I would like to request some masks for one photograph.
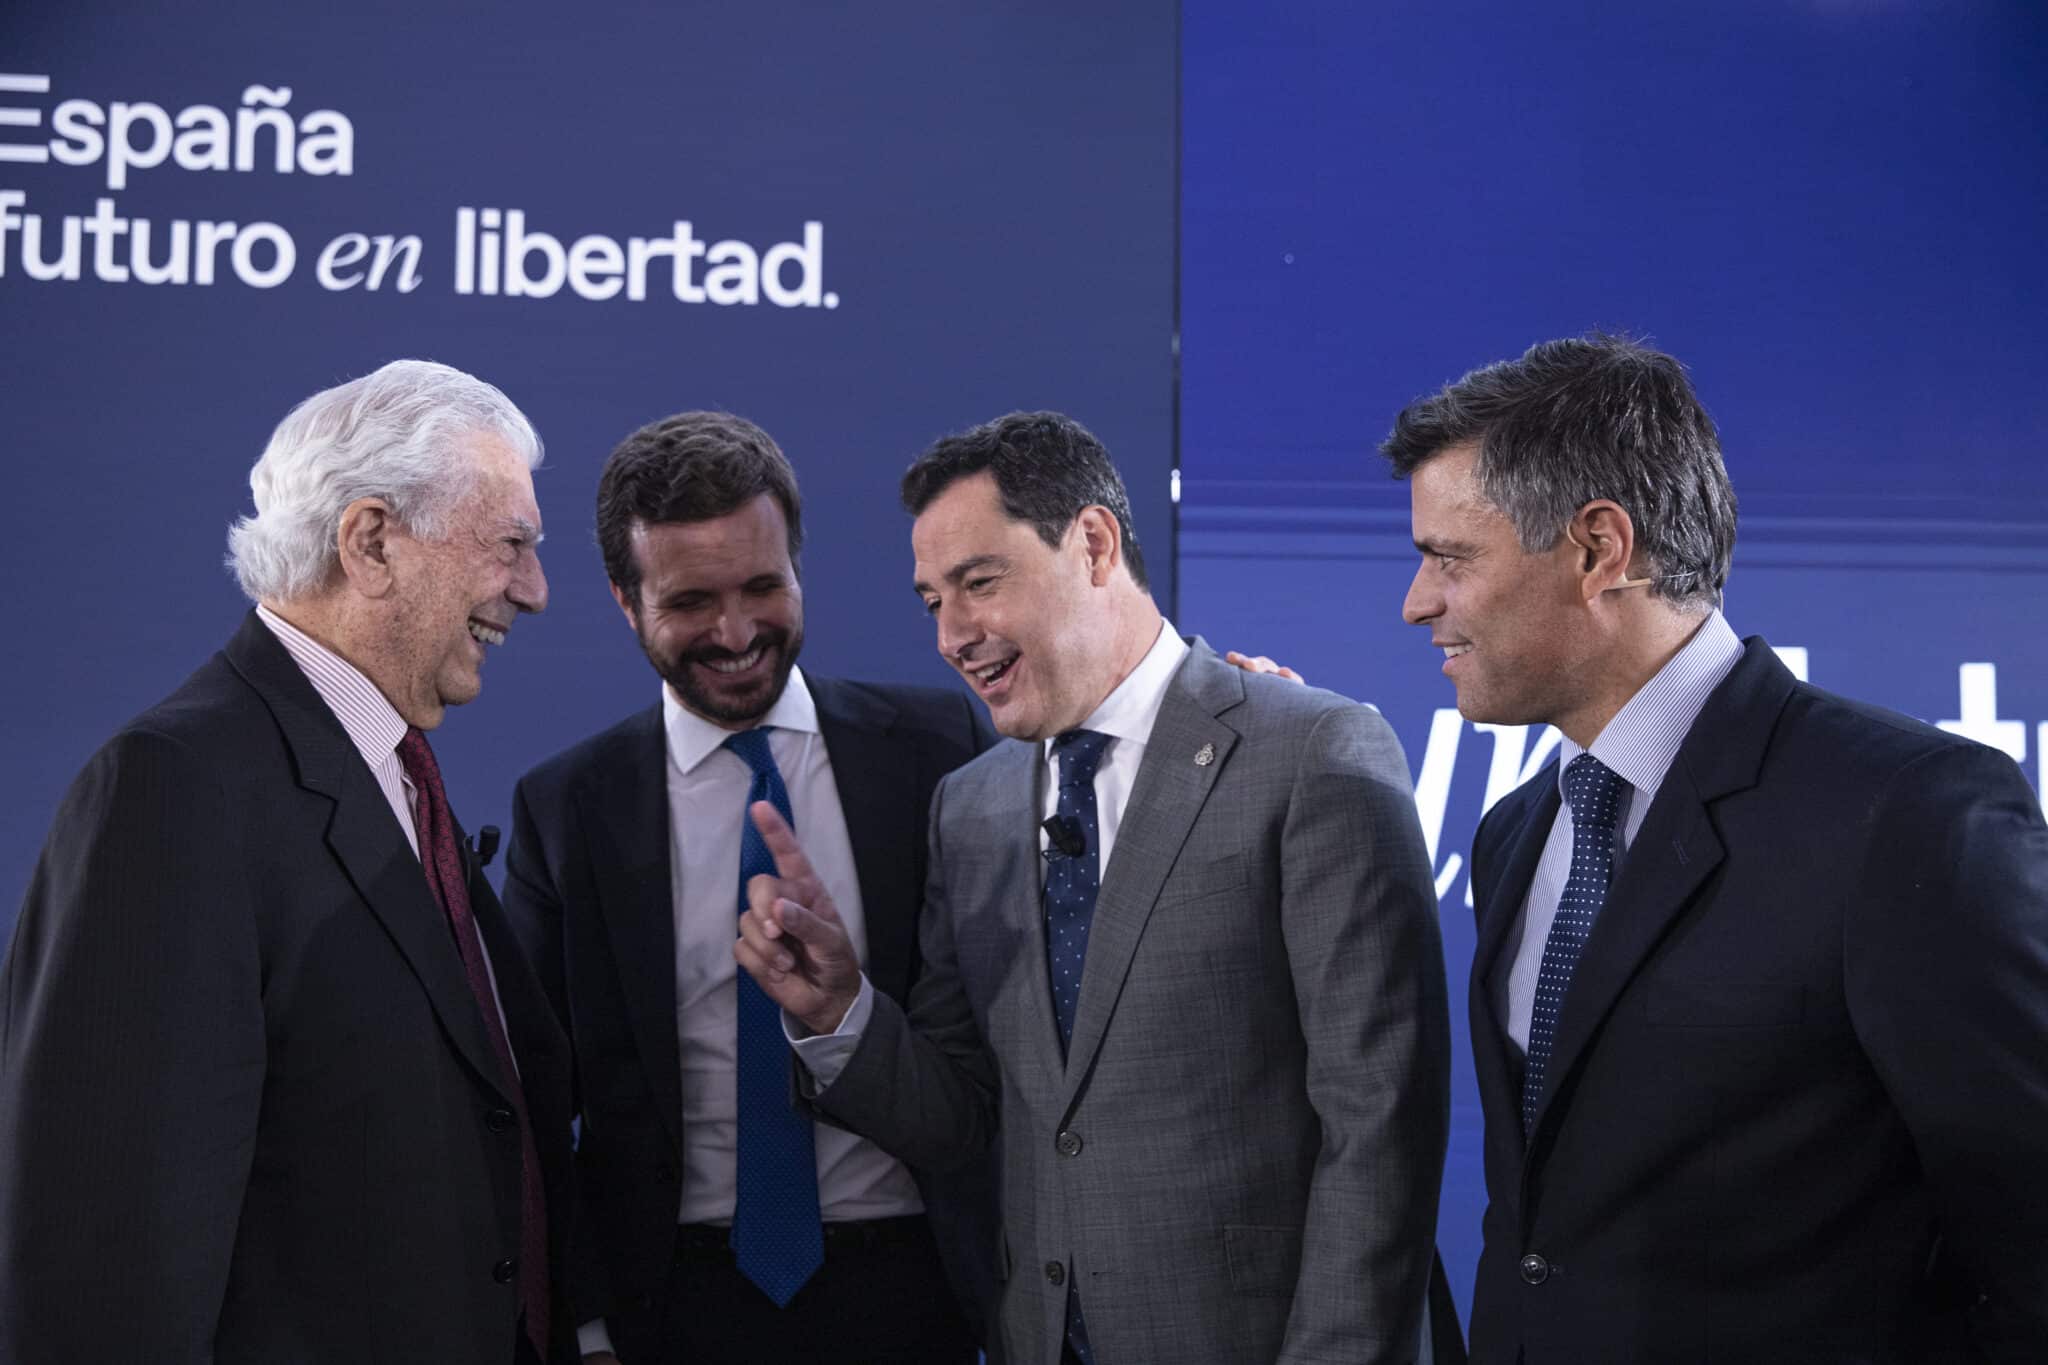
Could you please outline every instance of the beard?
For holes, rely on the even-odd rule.
[[[716,646],[701,646],[664,659],[656,654],[644,633],[639,634],[642,648],[654,668],[690,711],[722,727],[739,728],[754,724],[772,708],[783,693],[804,641],[800,624],[794,628],[767,628],[759,630],[746,649],[737,652]],[[741,686],[726,686],[700,666],[737,659],[757,649],[764,650],[767,674]]]

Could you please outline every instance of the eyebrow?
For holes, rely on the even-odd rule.
[[[976,570],[989,567],[1007,567],[1007,561],[1001,555],[985,554],[972,557],[960,562],[945,573],[944,581],[950,584],[957,584]],[[913,592],[922,597],[931,591],[930,586],[920,578],[912,584]]]
[[[544,541],[544,533],[538,525],[521,517],[513,517],[506,520],[504,526],[525,541],[536,545]]]
[[[1470,543],[1453,540],[1436,541],[1417,539],[1413,543],[1419,552],[1426,555],[1448,554],[1453,555],[1469,555],[1477,552],[1479,547]]]

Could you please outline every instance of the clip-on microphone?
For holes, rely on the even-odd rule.
[[[1081,857],[1087,852],[1088,847],[1084,832],[1078,819],[1056,815],[1043,821],[1041,827],[1048,837],[1050,845],[1042,854],[1048,860],[1058,857]]]

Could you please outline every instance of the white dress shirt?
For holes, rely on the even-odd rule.
[[[1588,752],[1625,781],[1620,797],[1625,807],[1616,829],[1619,845],[1610,876],[1620,876],[1623,855],[1632,844],[1678,751],[1712,691],[1726,678],[1742,655],[1742,643],[1716,609],[1672,659],[1617,712],[1587,750],[1563,737],[1557,762],[1560,793],[1565,769],[1581,752]],[[1526,1053],[1543,951],[1570,872],[1574,828],[1569,803],[1561,800],[1521,911],[1520,939],[1506,986],[1506,1015],[1510,1039]]]
[[[738,967],[733,953],[738,927],[742,824],[752,773],[746,762],[723,745],[731,733],[685,709],[665,685],[662,691],[667,748],[677,1017],[685,1146],[678,1222],[730,1225],[736,1201]],[[759,724],[770,728],[769,746],[788,792],[796,831],[841,915],[858,954],[866,961],[867,936],[856,866],[839,793],[811,694],[799,669],[792,669],[785,691]],[[821,1213],[828,1223],[921,1213],[922,1199],[908,1170],[871,1143],[834,1126],[813,1126]]]
[[[1111,736],[1095,774],[1099,873],[1106,877],[1122,817],[1167,690],[1190,649],[1168,622],[1163,621],[1158,636],[1140,662],[1079,727]],[[801,1024],[784,1012],[784,1026],[800,1059],[818,1087],[830,1086],[849,1060],[872,1013],[873,987],[864,974],[856,1001],[833,1034],[804,1036]],[[1047,819],[1057,814],[1058,772],[1052,738],[1040,744],[1046,766],[1041,812]],[[1039,837],[1041,852],[1049,846],[1049,837],[1041,830]],[[1047,867],[1041,858],[1039,873],[1042,881]]]

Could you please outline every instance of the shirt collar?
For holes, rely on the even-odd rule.
[[[394,753],[409,727],[378,687],[351,662],[260,603],[256,608],[257,615],[288,652],[321,697],[370,767],[375,768]]]
[[[1741,657],[1743,647],[1719,610],[1714,610],[1670,661],[1626,702],[1595,739],[1589,752],[1640,793],[1656,792],[1684,740],[1714,689],[1723,681]],[[1583,750],[1568,738],[1561,740],[1558,784],[1562,792],[1563,771]]]
[[[1142,745],[1148,740],[1174,675],[1190,648],[1163,617],[1159,634],[1140,662],[1079,727],[1108,735],[1115,739]],[[1043,751],[1050,760],[1052,739],[1043,742]]]
[[[670,760],[676,771],[687,775],[723,746],[733,732],[707,720],[684,707],[666,683],[661,687],[664,721]],[[812,734],[819,731],[816,707],[800,668],[792,667],[783,693],[756,725]]]

